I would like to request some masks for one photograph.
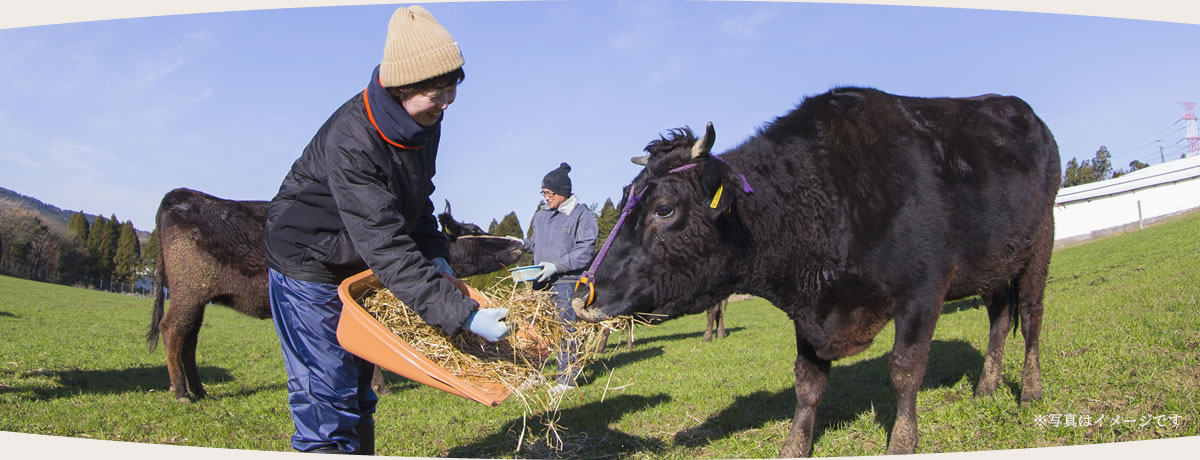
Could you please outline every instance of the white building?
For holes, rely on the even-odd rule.
[[[1063,246],[1114,233],[1140,228],[1149,223],[1200,208],[1200,155],[1152,166],[1109,180],[1064,188],[1058,192],[1054,209],[1056,246]]]

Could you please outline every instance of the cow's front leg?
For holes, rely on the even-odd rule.
[[[200,327],[196,327],[189,332],[183,343],[182,362],[188,388],[197,400],[206,397],[207,393],[201,381],[196,360],[196,352],[198,344],[198,336]],[[200,323],[202,324],[202,316],[203,312],[202,309],[200,313],[201,317]]]
[[[375,366],[371,382],[371,388],[375,391],[378,396],[388,395],[392,394],[391,390],[382,374],[381,368],[379,366]]]
[[[728,301],[727,299],[722,301],[719,305],[717,316],[717,329],[716,338],[722,338],[726,337],[725,320],[725,314]]]
[[[706,310],[707,322],[706,329],[702,338],[702,342],[709,342],[712,340],[714,328],[714,322],[716,318],[717,313],[717,306],[713,306]]]
[[[797,345],[798,355],[795,365],[795,383],[796,407],[791,427],[780,454],[781,457],[806,457],[811,455],[814,441],[813,435],[816,416],[818,406],[827,388],[831,362],[818,358],[811,346],[801,335],[799,328],[797,328]]]
[[[940,302],[921,302],[923,303],[906,305],[895,317],[895,341],[889,362],[891,380],[897,396],[897,412],[888,447],[887,454],[910,454],[914,452],[918,439],[916,408],[917,394],[924,376],[933,334],[940,309]],[[929,308],[933,304],[937,308]]]

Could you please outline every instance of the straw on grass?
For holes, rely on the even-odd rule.
[[[620,317],[601,323],[567,323],[559,317],[551,292],[531,289],[528,285],[499,282],[483,291],[494,307],[505,307],[509,309],[506,321],[511,332],[497,343],[468,332],[446,337],[441,328],[427,324],[410,308],[385,289],[369,292],[361,301],[363,308],[397,336],[435,363],[461,379],[475,385],[500,383],[524,404],[524,419],[537,418],[545,428],[539,437],[543,437],[548,447],[560,451],[564,443],[559,431],[567,429],[558,424],[558,408],[567,392],[535,391],[540,388],[548,390],[556,380],[556,371],[544,372],[546,361],[559,355],[573,345],[577,353],[573,368],[582,369],[595,359],[595,350],[602,328],[619,329],[626,327],[634,321],[631,317]],[[517,444],[518,451],[527,436],[524,427]]]

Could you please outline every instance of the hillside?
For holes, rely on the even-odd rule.
[[[0,209],[12,208],[27,209],[39,214],[48,226],[57,230],[65,229],[70,221],[71,217],[79,211],[64,210],[56,206],[45,203],[33,197],[26,196],[14,191],[0,187]],[[146,244],[149,240],[150,232],[135,228],[140,244]],[[98,215],[84,213],[90,226]]]

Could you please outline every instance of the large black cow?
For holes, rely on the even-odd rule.
[[[621,208],[634,204],[593,276],[596,300],[589,308],[575,301],[578,316],[590,321],[636,312],[656,313],[666,319],[698,312],[737,291],[763,297],[788,314],[795,326],[798,355],[795,365],[797,407],[781,456],[811,455],[816,409],[828,385],[831,361],[863,351],[891,318],[897,332],[888,366],[899,404],[887,452],[911,453],[917,444],[916,394],[923,378],[935,325],[944,301],[980,293],[987,303],[991,327],[988,347],[976,394],[992,394],[1001,378],[1001,359],[1006,332],[1019,326],[1026,340],[1021,401],[1042,397],[1039,346],[1044,291],[1053,242],[1052,204],[1060,182],[1059,154],[1052,134],[1026,103],[1016,97],[930,98],[899,97],[871,89],[841,88],[808,99],[720,157],[709,154],[715,138],[711,123],[698,141],[686,127],[650,143],[634,162],[646,166],[626,189]]]
[[[156,218],[160,244],[154,288],[155,298],[147,340],[151,348],[156,346],[161,331],[172,390],[179,402],[190,402],[188,390],[198,399],[205,395],[194,357],[206,303],[213,302],[227,305],[252,317],[263,319],[271,317],[267,289],[267,265],[265,259],[265,229],[267,201],[228,201],[194,190],[180,188],[169,192],[163,197]],[[446,228],[450,239],[451,267],[458,277],[493,271],[513,263],[523,254],[522,241],[516,238],[479,235],[462,235],[460,229],[474,224],[460,224]],[[172,306],[165,314],[163,289],[168,280]],[[372,386],[384,390],[382,376],[377,367]],[[454,222],[447,209],[439,218],[446,222]]]

